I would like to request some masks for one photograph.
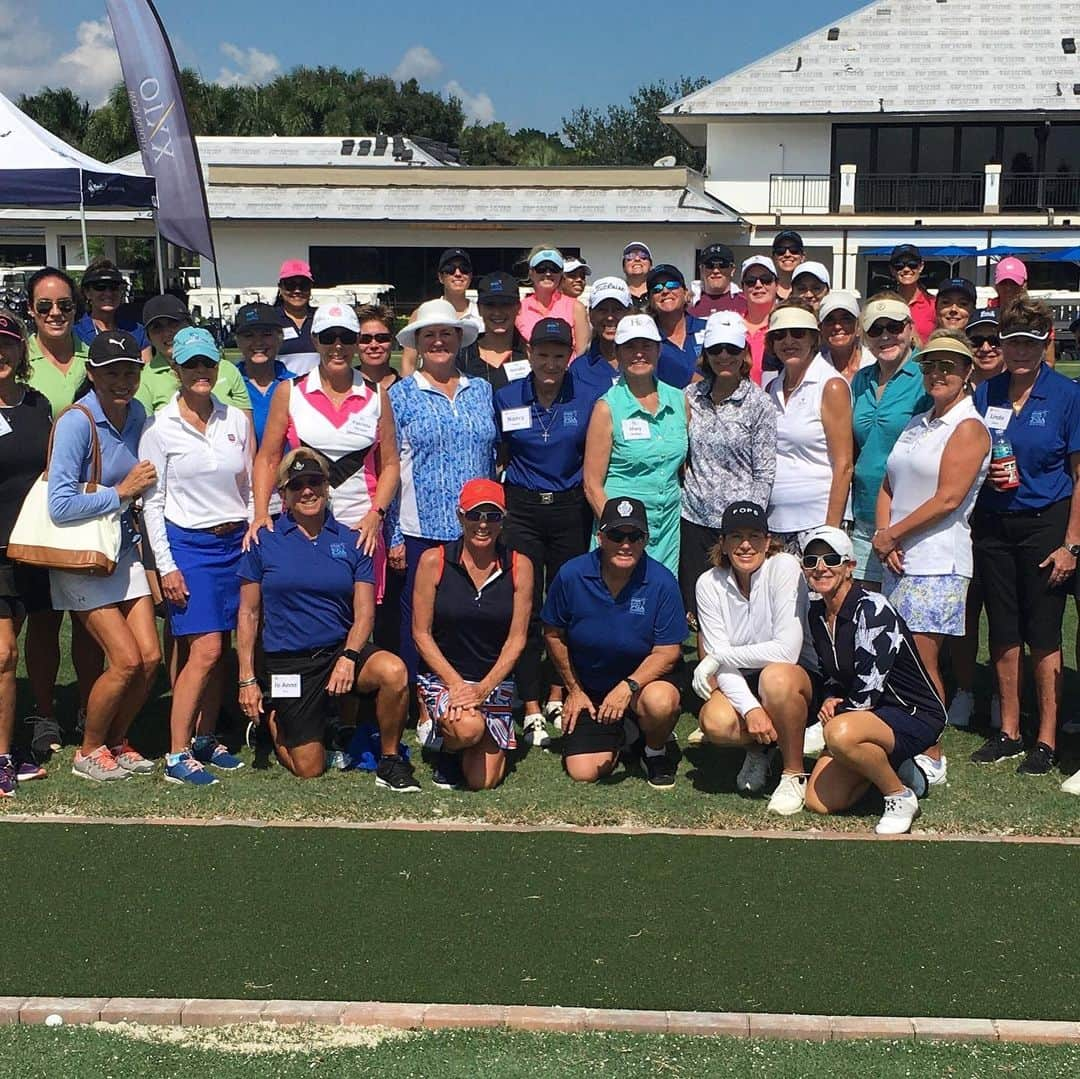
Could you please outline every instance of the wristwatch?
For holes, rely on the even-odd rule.
[[[636,693],[641,689],[641,685],[637,681],[627,676],[624,681],[628,686],[632,693]]]
[[[1063,543],[1062,545],[1073,557],[1080,557],[1080,544],[1075,544]]]
[[[360,652],[354,649],[344,649],[342,653],[342,657],[352,661],[354,664],[358,665],[361,663],[362,657]]]

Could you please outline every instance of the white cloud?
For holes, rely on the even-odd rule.
[[[85,98],[94,106],[102,104],[115,84],[122,81],[122,71],[111,27],[106,17],[99,20],[83,22],[77,27],[75,48],[61,56],[55,70],[63,73],[63,82]]]
[[[253,47],[245,49],[228,42],[223,42],[219,49],[235,64],[236,68],[222,67],[216,80],[217,84],[223,86],[241,86],[260,85],[270,81],[281,73],[281,64],[276,56]]]
[[[441,60],[426,47],[421,45],[414,45],[405,52],[397,66],[392,73],[394,80],[405,81],[415,78],[419,83],[435,79],[442,73],[444,65]]]
[[[456,80],[450,80],[444,87],[445,92],[456,97],[461,101],[466,120],[471,123],[488,124],[494,122],[496,113],[492,99],[485,93],[472,94],[467,90]]]

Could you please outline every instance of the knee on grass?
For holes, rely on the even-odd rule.
[[[614,770],[617,760],[617,754],[574,754],[564,758],[564,766],[569,777],[576,782],[585,783],[593,783],[610,774]]]
[[[464,712],[456,719],[445,718],[440,721],[439,726],[443,735],[444,747],[451,750],[463,750],[479,745],[487,733],[484,715],[476,708]]]

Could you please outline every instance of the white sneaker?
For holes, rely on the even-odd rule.
[[[785,816],[793,815],[802,811],[805,804],[807,776],[803,774],[796,774],[784,773],[770,799],[767,807],[770,812]]]
[[[743,764],[736,778],[736,787],[740,793],[754,795],[761,793],[769,778],[772,751],[771,747],[756,746],[747,750]]]
[[[809,725],[806,729],[804,736],[803,755],[811,757],[817,757],[823,752],[826,746],[823,724],[819,721]]]
[[[707,738],[699,725],[688,735],[686,742],[687,746],[691,747],[700,746],[707,743]]]
[[[938,786],[946,783],[947,777],[947,758],[943,755],[939,761],[924,754],[919,754],[914,757],[915,763],[924,775],[930,787]]]
[[[1066,793],[1080,795],[1080,771],[1077,771],[1074,775],[1064,781],[1061,785],[1061,790]]]
[[[969,728],[974,711],[974,694],[970,691],[958,690],[949,705],[947,715],[947,721],[949,725],[958,728],[964,729]]]
[[[523,738],[526,743],[542,748],[548,747],[551,741],[543,715],[539,713],[532,713],[524,717],[523,724]]]
[[[563,701],[549,701],[544,705],[542,710],[544,719],[555,728],[555,730],[561,732],[562,728]]]
[[[902,762],[896,771],[898,777],[916,797],[926,797],[929,785],[927,776],[913,759],[909,759]]]
[[[885,797],[885,810],[874,830],[877,835],[899,835],[909,832],[913,821],[921,814],[918,798],[910,788],[905,788],[902,792]]]
[[[990,707],[990,728],[997,730],[1001,728],[1001,704],[999,696],[996,694],[992,696]]]

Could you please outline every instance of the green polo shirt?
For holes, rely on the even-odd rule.
[[[179,388],[179,381],[167,357],[156,352],[148,365],[143,368],[136,397],[144,406],[148,414],[154,414],[174,398]],[[231,361],[223,360],[218,367],[218,377],[213,390],[214,396],[221,402],[250,412],[252,407],[246,386],[238,369]]]
[[[37,335],[33,334],[27,339],[28,353],[31,370],[29,385],[43,394],[49,401],[54,419],[65,408],[71,405],[78,390],[84,381],[86,372],[86,360],[88,356],[88,346],[73,335],[74,355],[66,373],[62,372],[43,355]]]

